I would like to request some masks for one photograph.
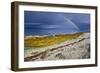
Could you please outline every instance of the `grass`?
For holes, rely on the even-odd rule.
[[[45,37],[32,37],[25,39],[24,37],[24,43],[25,47],[31,47],[40,48],[52,45],[63,42],[64,41],[71,39],[75,39],[83,33],[77,33],[75,34],[71,34],[59,35],[51,36],[47,37],[49,36]]]

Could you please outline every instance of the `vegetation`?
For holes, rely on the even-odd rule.
[[[75,33],[77,34],[72,34],[58,35],[52,36],[40,37],[36,37],[24,38],[24,43],[25,47],[31,47],[40,48],[52,45],[63,42],[64,41],[71,39],[74,39],[81,35],[83,33]]]

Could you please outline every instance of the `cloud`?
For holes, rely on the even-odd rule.
[[[80,15],[73,13],[74,14],[70,13],[72,14],[68,13],[64,14],[66,13],[49,12],[38,12],[34,11],[36,12],[32,11],[25,11],[24,13],[25,21],[24,19],[25,25],[25,34],[31,34],[29,33],[34,34],[68,34],[72,33],[71,34],[73,33],[80,32],[80,27],[78,27],[78,25],[74,22],[79,22],[77,21],[81,22],[79,21],[84,21],[83,19],[86,17],[82,14],[78,14]],[[82,20],[81,18],[79,19],[81,20],[77,20],[76,17],[73,16],[77,16],[76,15],[79,17],[81,17],[83,16]],[[75,21],[72,21],[73,20]]]

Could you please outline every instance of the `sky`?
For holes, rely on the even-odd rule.
[[[24,34],[27,35],[51,35],[66,34],[71,34],[81,32],[89,32],[90,30],[90,14],[80,13],[69,13],[65,12],[67,13],[61,12],[47,12],[31,11],[24,11]]]

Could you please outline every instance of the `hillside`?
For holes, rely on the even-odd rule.
[[[24,60],[27,61],[34,61],[49,60],[55,60],[70,59],[85,59],[90,58],[90,33],[77,33],[79,34],[75,34],[71,35],[73,34],[66,36],[68,35],[58,36],[60,35],[52,36],[52,38],[57,37],[64,39],[64,41],[62,41],[59,43],[58,43],[60,39],[59,40],[58,38],[56,43],[53,43],[53,45],[50,44],[50,45],[48,44],[50,43],[47,43],[47,42],[45,39],[46,46],[45,47],[32,47],[32,46],[29,48],[27,50],[26,46],[25,49],[24,53],[25,51],[24,58],[25,56]],[[46,37],[41,37],[42,41],[43,39],[44,38]],[[34,39],[33,37],[30,39]],[[47,39],[50,40],[52,39]],[[46,45],[49,45],[50,46],[48,46]],[[40,39],[39,37],[38,39]]]
[[[81,35],[82,34],[84,33],[77,33],[75,34],[69,34],[61,35],[47,36],[39,36],[41,37],[37,36],[39,37],[33,36],[27,37],[24,39],[24,43],[25,47],[31,47],[40,48],[52,45],[60,43],[70,39],[75,39]]]

